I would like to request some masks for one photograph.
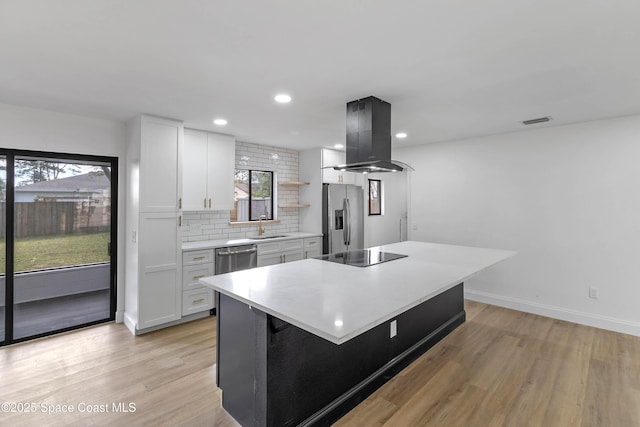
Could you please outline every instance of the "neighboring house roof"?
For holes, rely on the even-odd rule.
[[[249,191],[248,184],[243,182],[236,182],[234,187],[248,194]]]
[[[248,197],[249,191],[248,184],[241,182],[236,182],[235,185],[235,190],[236,198],[246,198]]]
[[[110,183],[107,177],[101,172],[92,172],[83,174],[25,185],[16,187],[16,192],[45,192],[49,193],[62,192],[66,193],[71,192],[79,192],[88,193],[101,192],[110,188]]]

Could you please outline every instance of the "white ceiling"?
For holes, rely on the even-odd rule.
[[[189,0],[0,0],[0,102],[124,121],[141,112],[179,119],[189,126],[234,134],[238,140],[301,149],[344,142],[346,102],[372,95],[392,103],[392,131],[407,131],[408,139],[394,142],[394,147],[521,130],[523,120],[552,115],[554,121],[539,127],[640,113],[640,0],[322,0],[237,1]],[[288,92],[294,99],[289,105],[277,105],[272,97],[279,92]],[[213,117],[226,117],[230,123],[223,129],[212,124]]]

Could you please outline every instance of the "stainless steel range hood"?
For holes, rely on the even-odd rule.
[[[404,163],[391,160],[391,107],[389,103],[372,96],[347,103],[346,164],[334,166],[334,169],[338,170],[365,173],[374,172],[398,172],[408,168],[412,170],[410,166]]]

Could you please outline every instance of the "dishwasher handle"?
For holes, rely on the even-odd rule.
[[[221,256],[227,256],[236,255],[240,254],[253,253],[257,251],[257,248],[250,248],[252,249],[248,249],[236,251],[230,251],[224,252],[220,251],[216,253],[216,255]]]

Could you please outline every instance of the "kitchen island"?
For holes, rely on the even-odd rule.
[[[454,329],[464,321],[463,282],[484,269],[515,254],[509,251],[417,242],[401,242],[371,249],[408,256],[368,267],[357,267],[314,259],[248,270],[205,278],[201,282],[217,291],[217,382],[223,392],[222,406],[244,426],[328,425],[345,413]]]

